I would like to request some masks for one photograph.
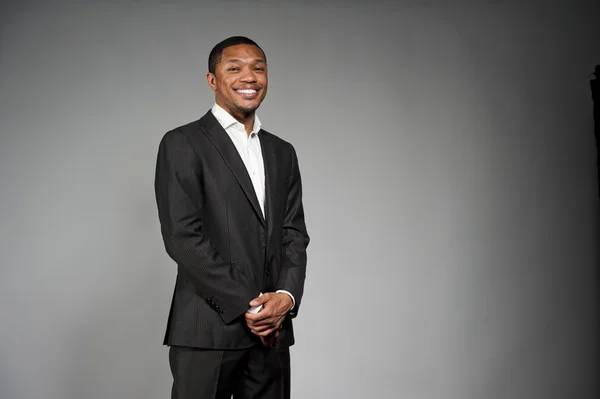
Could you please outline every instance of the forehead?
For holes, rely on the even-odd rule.
[[[245,61],[252,61],[260,59],[261,60],[266,61],[266,58],[264,54],[261,49],[256,46],[247,44],[241,44],[228,47],[224,49],[222,54],[221,61],[226,62],[231,59],[235,59]]]

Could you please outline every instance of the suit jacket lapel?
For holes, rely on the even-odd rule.
[[[247,170],[235,146],[223,128],[214,116],[210,110],[202,119],[206,128],[205,132],[207,136],[213,143],[235,177],[253,208],[262,225],[266,224],[251,180]]]
[[[259,133],[265,172],[265,210],[267,226],[267,234],[268,238],[267,242],[270,242],[270,237],[273,230],[273,224],[276,202],[275,202],[277,186],[277,161],[274,147],[267,134],[262,129]]]

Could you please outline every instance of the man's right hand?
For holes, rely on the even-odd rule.
[[[287,313],[293,307],[293,302],[289,294],[283,293],[274,293],[268,292],[255,299],[250,302],[250,306],[257,307],[255,306],[263,305],[262,309],[256,313],[246,312],[245,317],[247,325],[254,334],[261,337],[265,337],[278,332]]]

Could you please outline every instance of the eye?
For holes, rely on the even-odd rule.
[[[259,71],[263,71],[266,69],[262,67],[258,67],[256,68],[255,69],[255,70]]]
[[[240,69],[237,67],[230,67],[232,68],[228,68],[227,71],[237,71]]]

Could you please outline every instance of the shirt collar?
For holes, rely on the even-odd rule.
[[[213,114],[222,127],[226,130],[233,125],[237,124],[242,124],[238,121],[226,111],[222,107],[215,103],[211,110]],[[262,125],[257,115],[255,113],[253,127],[251,133],[258,133],[260,130]]]

